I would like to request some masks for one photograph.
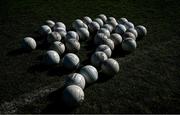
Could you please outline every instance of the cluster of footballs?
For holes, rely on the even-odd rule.
[[[100,14],[97,18],[92,20],[90,17],[86,16],[81,19],[76,19],[72,24],[72,30],[68,31],[64,23],[62,22],[56,22],[56,23],[51,20],[47,20],[43,26],[39,29],[39,33],[41,37],[45,40],[49,49],[44,56],[43,61],[42,59],[43,64],[50,65],[56,65],[61,63],[66,69],[71,70],[75,70],[79,67],[80,63],[80,59],[75,53],[79,51],[81,46],[80,45],[80,41],[85,41],[92,40],[94,44],[95,51],[90,58],[90,65],[83,66],[78,73],[73,73],[68,75],[65,79],[65,85],[66,87],[63,92],[62,98],[65,104],[69,106],[76,106],[80,104],[84,99],[84,94],[83,90],[85,87],[85,85],[91,84],[97,81],[98,77],[98,70],[100,69],[105,75],[109,76],[113,76],[118,73],[119,69],[119,65],[117,61],[111,58],[112,52],[115,48],[121,47],[122,50],[129,52],[131,52],[135,50],[137,46],[136,41],[137,39],[141,39],[148,33],[145,27],[141,25],[136,26],[125,18],[121,18],[117,20],[113,17],[108,17],[104,14]],[[24,38],[22,43],[22,47],[26,49],[32,50],[36,49],[36,41],[31,37]],[[60,56],[64,55],[60,62]]]

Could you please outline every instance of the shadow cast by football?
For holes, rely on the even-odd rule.
[[[72,73],[73,71],[67,69],[62,66],[55,66],[57,67],[52,67],[49,69],[47,74],[50,76],[56,76],[54,75],[61,76]]]
[[[39,73],[46,71],[47,71],[51,68],[53,67],[51,66],[49,66],[39,63],[37,64],[36,64],[32,66],[29,67],[27,71],[31,73],[37,72],[41,72]]]
[[[50,45],[46,43],[45,39],[44,41],[39,41],[36,49],[43,50],[48,50]]]
[[[99,73],[98,77],[99,75],[97,82],[98,83],[102,83],[106,82],[114,77],[115,76],[108,76],[105,74],[101,72],[99,72]]]
[[[47,72],[47,75],[50,76],[60,76],[60,77],[67,74],[71,73],[73,71],[68,70],[61,66],[57,65],[51,65],[53,66],[45,65],[40,63],[35,65],[34,65],[28,68],[30,69],[26,70],[30,73],[34,73],[38,72],[39,73],[43,72]]]
[[[49,114],[47,113],[54,114],[58,114],[56,113],[61,114],[72,113],[74,109],[75,111],[76,107],[75,108],[69,107],[65,105],[62,99],[62,95],[63,91],[65,88],[66,87],[61,87],[61,88],[55,91],[48,95],[48,97],[47,97],[50,104],[47,105],[41,112],[41,114]]]
[[[130,54],[130,52],[125,51],[120,47],[116,48],[115,49],[112,53],[112,56],[110,57],[114,58],[118,58],[125,57],[125,56]]]
[[[22,48],[18,48],[18,49],[13,50],[7,53],[7,56],[16,56],[21,55],[27,53],[28,53],[28,54],[32,52],[31,50],[26,50]]]
[[[96,45],[95,47],[93,39],[91,39],[87,41],[86,44],[87,44],[84,48],[87,50],[94,51],[96,49]]]
[[[82,61],[81,63],[81,67],[85,66],[86,65],[90,65],[91,60],[92,59],[88,58],[87,59]],[[91,54],[88,55],[89,54],[86,54],[90,57],[91,57]]]

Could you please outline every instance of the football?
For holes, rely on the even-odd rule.
[[[124,25],[120,24],[118,24],[115,29],[115,33],[117,33],[121,35],[123,35],[126,30],[126,27]]]
[[[55,24],[55,22],[51,20],[46,20],[45,24],[49,26],[51,28],[53,28]]]
[[[136,41],[132,38],[127,38],[123,40],[122,45],[122,49],[125,51],[131,52],[135,50],[137,46]]]
[[[109,39],[110,35],[110,31],[106,28],[100,28],[100,30],[98,30],[98,33],[104,33]]]
[[[84,17],[83,18],[83,22],[88,25],[92,22],[92,19],[90,17],[86,16]]]
[[[142,38],[147,35],[147,29],[143,26],[142,25],[138,25],[135,29],[136,29],[138,34],[138,38]]]
[[[108,29],[110,33],[114,30],[112,29],[114,29],[112,25],[108,24],[104,24],[102,28],[104,28]]]
[[[130,28],[126,30],[126,32],[130,32],[134,34],[137,39],[138,34],[136,29],[134,28]]]
[[[112,52],[109,46],[104,44],[100,45],[96,48],[96,51],[100,51],[104,52],[107,56],[108,58],[111,57]]]
[[[132,39],[136,40],[136,38],[134,34],[130,32],[125,32],[122,37],[124,38],[122,39],[130,38],[134,38]]]
[[[80,28],[88,28],[86,24],[81,20],[80,19],[76,19],[72,24],[73,29],[78,30]]]
[[[64,28],[60,27],[56,27],[58,28],[55,28],[54,32],[58,32],[61,36],[63,38],[65,38],[67,33],[65,29],[64,31]]]
[[[52,65],[59,64],[60,60],[60,56],[59,55],[56,51],[52,50],[48,50],[44,56],[43,61],[42,59],[43,64],[50,65]]]
[[[66,86],[73,85],[77,85],[83,89],[85,88],[85,80],[83,76],[81,74],[77,73],[74,73],[70,74],[66,76],[65,77],[64,85]]]
[[[83,40],[81,41],[86,40],[89,38],[90,34],[88,30],[89,29],[84,28],[81,28],[77,29],[77,32],[79,36],[80,40]]]
[[[102,19],[101,18],[97,18],[93,20],[96,22],[100,25],[101,28],[104,24],[104,23]]]
[[[110,39],[102,39],[101,44],[105,44],[109,46],[112,51],[114,50],[114,42]]]
[[[53,28],[54,28],[54,31],[57,27],[61,27],[65,29],[63,30],[66,30],[66,27],[64,23],[62,22],[56,22]]]
[[[102,19],[104,23],[107,21],[107,18],[105,14],[100,14],[99,13],[98,18]]]
[[[96,33],[100,28],[100,26],[97,22],[93,21],[88,25],[88,27],[90,32],[92,33]]]
[[[118,24],[115,18],[113,17],[108,17],[107,21],[105,22],[108,24],[112,25],[113,27],[114,30],[115,28]]]
[[[94,43],[95,45],[99,45],[103,43],[103,39],[108,39],[108,37],[103,33],[97,33],[94,38]]]
[[[109,76],[113,76],[119,72],[119,65],[117,61],[111,58],[110,58],[106,60],[102,63],[101,68],[102,72],[106,75]]]
[[[107,59],[108,59],[107,55],[103,52],[102,51],[99,51],[95,52],[93,55],[92,53],[91,60],[91,64],[96,67],[100,67],[102,62]]]
[[[79,34],[78,36],[77,32],[73,31],[68,31],[66,35],[66,36],[65,40],[72,39],[74,39],[79,40]]]
[[[91,84],[97,81],[98,77],[98,72],[96,68],[90,65],[87,65],[81,68],[79,73],[84,77],[87,84]]]
[[[131,22],[125,22],[124,25],[124,26],[127,28],[125,29],[134,28],[134,24]]]
[[[80,87],[76,85],[71,85],[67,86],[64,90],[62,94],[62,99],[65,105],[69,107],[75,107],[81,104],[84,100],[84,93],[81,87]]]
[[[121,44],[122,42],[122,38],[120,34],[114,33],[112,35],[111,33],[110,39],[113,40],[115,46],[117,46]]]
[[[123,17],[118,20],[118,24],[125,24],[123,23],[127,22],[129,21],[125,18]]]
[[[32,50],[36,49],[36,47],[37,45],[35,40],[31,37],[25,37],[22,42],[21,46],[23,49]]]
[[[71,53],[68,53],[63,57],[62,62],[63,66],[67,69],[72,70],[74,70],[78,68],[80,63],[79,57],[75,54]]]
[[[47,25],[43,25],[43,27],[42,25],[39,31],[39,34],[42,36],[46,36],[52,32],[51,28]]]
[[[52,43],[50,47],[51,50],[55,50],[59,55],[63,54],[65,51],[65,46],[62,42],[58,41],[56,41]]]
[[[55,41],[60,41],[62,39],[60,34],[57,32],[53,32],[49,34],[47,38],[47,42],[49,43],[53,43]]]
[[[79,51],[80,49],[80,44],[78,40],[74,39],[69,39],[65,41],[65,45],[68,53],[69,52],[74,53]]]

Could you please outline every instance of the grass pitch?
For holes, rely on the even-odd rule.
[[[0,46],[0,102],[1,104],[0,109],[1,113],[179,113],[180,111],[180,51],[180,32],[179,28],[180,24],[180,13],[179,0],[151,0],[147,1],[141,0],[85,0],[45,0],[8,0],[6,1],[0,1],[0,12],[1,16],[0,21],[0,39],[1,37]],[[138,47],[135,52],[125,56],[120,54],[113,57],[119,62],[120,68],[120,72],[114,77],[110,79],[98,82],[85,89],[85,101],[80,107],[72,109],[68,109],[62,105],[59,99],[63,83],[63,75],[69,73],[62,68],[50,68],[42,67],[39,63],[45,50],[40,49],[27,53],[19,52],[20,42],[25,36],[34,36],[34,31],[40,27],[46,19],[50,19],[64,22],[69,27],[74,20],[87,15],[94,19],[99,13],[103,13],[109,16],[114,16],[116,19],[124,17],[136,24],[141,24],[147,26],[148,33],[144,40],[137,42]],[[78,54],[83,64],[88,64],[89,62],[85,61],[88,57],[87,53],[91,51],[87,44],[84,43],[81,50]]]

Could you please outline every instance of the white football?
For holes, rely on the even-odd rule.
[[[68,53],[63,57],[62,62],[63,66],[68,69],[71,70],[77,69],[79,66],[80,62],[79,58],[76,54],[70,53]]]
[[[53,28],[55,24],[55,22],[51,20],[46,20],[45,24],[49,26],[51,28]]]
[[[93,33],[97,32],[100,28],[100,26],[97,22],[93,21],[88,25],[88,27],[90,32]]]
[[[90,65],[87,65],[81,68],[79,73],[84,77],[87,84],[91,84],[97,81],[98,77],[98,72],[96,68]]]
[[[112,52],[109,46],[104,44],[100,45],[96,48],[96,51],[101,51],[105,53],[108,57],[108,58],[111,57]]]
[[[98,33],[104,33],[109,39],[110,35],[110,31],[106,28],[100,28],[100,30],[98,30]]]
[[[44,64],[48,65],[52,65],[59,64],[60,60],[60,56],[59,55],[56,51],[52,50],[48,50],[44,56],[43,61]]]
[[[46,36],[52,32],[51,28],[47,25],[43,25],[43,27],[42,25],[39,31],[40,35],[42,36]]]
[[[55,41],[60,41],[62,39],[60,34],[57,32],[53,32],[49,34],[47,38],[47,42],[49,43],[53,43]]]
[[[124,25],[124,26],[127,28],[125,29],[134,28],[134,24],[131,22],[125,22]]]
[[[107,21],[107,18],[105,14],[100,14],[99,13],[98,18],[102,19],[104,23]]]
[[[80,44],[78,40],[74,39],[69,39],[65,41],[65,45],[68,52],[74,53],[79,51],[80,49]]]
[[[80,28],[88,28],[86,24],[81,20],[80,19],[76,19],[72,24],[72,27],[76,30]]]
[[[112,51],[114,50],[114,44],[113,40],[109,39],[102,39],[102,40],[101,44],[105,44],[109,46]]]
[[[115,18],[113,17],[108,17],[107,21],[105,22],[108,24],[112,25],[113,27],[114,30],[115,28],[118,24]]]
[[[144,26],[140,25],[139,25],[134,29],[136,29],[138,34],[138,38],[141,38],[147,35],[147,30]]]
[[[116,22],[116,19],[113,17],[108,17],[106,23],[112,22],[110,21]]]
[[[118,24],[115,29],[115,33],[117,33],[121,35],[123,35],[126,30],[126,27],[124,25],[120,24]]]
[[[134,38],[132,39],[136,40],[136,38],[134,34],[130,32],[125,32],[122,37],[124,38],[122,39],[130,38]]]
[[[54,26],[54,30],[58,27],[64,28],[65,31],[66,29],[66,27],[64,23],[62,22],[56,22]]]
[[[65,46],[62,42],[58,41],[56,41],[52,43],[50,47],[51,50],[55,50],[59,55],[63,54],[65,51]]]
[[[118,20],[118,24],[125,24],[123,23],[127,22],[129,21],[125,18],[123,17]]]
[[[36,49],[36,47],[37,45],[35,40],[31,37],[25,37],[22,42],[21,47],[24,49],[32,50]]]
[[[127,38],[123,40],[122,45],[122,49],[125,51],[131,52],[135,50],[137,46],[136,41],[132,38]]]
[[[106,60],[102,63],[101,67],[102,71],[102,72],[108,76],[113,76],[119,72],[119,65],[117,61],[111,58],[110,58]]]
[[[103,52],[102,51],[98,51],[94,53],[91,57],[91,64],[96,67],[100,67],[102,62],[107,59],[108,59],[107,55]]]
[[[78,30],[77,28],[77,32],[79,36],[80,40],[87,40],[89,38],[90,34],[88,30],[89,29],[83,28],[79,28]]]
[[[112,29],[114,29],[112,25],[108,24],[104,24],[102,28],[104,28],[108,29],[110,33],[114,30]]]
[[[120,34],[114,33],[112,35],[111,33],[110,39],[113,40],[115,46],[117,46],[121,44],[122,42],[122,38]]]
[[[108,37],[103,33],[97,33],[95,37],[94,38],[94,43],[95,45],[99,45],[103,43],[103,39],[108,39]]]
[[[64,31],[64,28],[60,27],[56,27],[58,28],[55,28],[54,32],[58,32],[61,36],[63,38],[65,38],[67,33],[65,29]]]
[[[83,22],[88,25],[92,22],[92,19],[90,17],[86,16],[84,17],[83,18]]]
[[[74,73],[70,74],[66,76],[65,75],[65,80],[64,85],[66,86],[73,85],[77,85],[83,89],[85,88],[85,79],[81,74],[77,73]]]
[[[136,29],[134,28],[130,28],[126,30],[126,32],[130,32],[134,34],[137,39],[138,34]]]
[[[66,35],[66,40],[70,39],[74,39],[79,40],[79,35],[74,31],[68,31]]]
[[[101,18],[97,18],[93,20],[96,22],[100,25],[101,28],[104,24],[104,23],[102,19]]]
[[[81,104],[84,100],[84,93],[81,87],[80,87],[76,85],[71,85],[67,86],[64,90],[62,95],[62,99],[65,105],[71,107],[75,107]]]

